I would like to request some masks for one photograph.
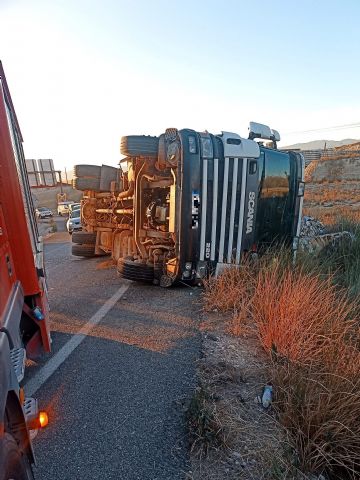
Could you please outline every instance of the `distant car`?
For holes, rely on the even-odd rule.
[[[80,203],[72,203],[74,204],[69,204],[69,210],[68,210],[70,215],[72,212],[73,211],[81,208],[81,207]]]
[[[68,215],[69,211],[69,206],[75,203],[72,201],[64,201],[66,202],[62,202],[58,203],[57,211],[58,215],[62,216],[63,215]]]
[[[52,211],[49,208],[45,207],[37,207],[35,211],[36,216],[40,219],[45,218],[52,217],[53,215]]]
[[[67,229],[69,234],[72,234],[74,230],[75,231],[81,230],[82,228],[80,216],[80,209],[77,209],[72,211],[66,224]]]

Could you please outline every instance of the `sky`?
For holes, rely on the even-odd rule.
[[[158,135],[168,127],[187,128],[215,133],[231,131],[246,137],[249,121],[264,123],[278,130],[282,138],[280,146],[319,139],[360,138],[360,0],[320,0],[224,1],[108,0],[0,0],[0,54],[24,139],[25,158],[52,158],[58,170],[82,163],[116,165],[121,157],[119,147],[121,136],[135,134]],[[332,128],[352,124],[357,127]]]

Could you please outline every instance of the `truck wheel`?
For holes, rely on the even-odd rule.
[[[95,245],[96,241],[97,234],[95,233],[89,232],[79,231],[77,232],[73,232],[72,237],[72,242],[76,244],[80,244]]]
[[[118,260],[117,268],[118,274],[119,272],[120,277],[125,278],[129,280],[137,281],[149,283],[153,282],[154,278],[154,269],[146,264],[140,263],[135,262],[131,260],[125,260],[122,258]]]
[[[89,177],[100,178],[101,174],[101,166],[91,165],[75,165],[73,170],[74,174],[74,177]]]
[[[120,149],[121,154],[128,156],[140,156],[157,157],[159,141],[159,137],[147,136],[138,136],[135,135],[131,136],[125,136],[121,137]]]
[[[22,454],[14,438],[9,434],[5,432],[2,443],[2,457],[0,465],[0,480],[34,480],[32,470],[28,459],[26,455]]]
[[[101,191],[100,190],[100,178],[75,178],[73,181],[73,187],[78,190],[82,191],[91,190],[97,192]]]
[[[74,243],[73,245],[72,243],[72,255],[76,256],[85,257],[95,257],[95,245],[89,245],[83,244],[79,245]]]

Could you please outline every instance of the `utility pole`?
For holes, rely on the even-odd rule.
[[[60,189],[61,194],[63,194],[62,181],[61,171],[57,171],[58,175],[59,175]]]

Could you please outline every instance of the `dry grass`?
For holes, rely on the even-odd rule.
[[[348,373],[341,375],[334,373],[329,369],[319,369],[318,365],[312,365],[305,367],[298,364],[285,363],[273,365],[273,381],[276,388],[276,408],[279,413],[279,421],[291,435],[295,449],[298,454],[299,467],[305,472],[310,472],[314,473],[327,472],[330,478],[359,479],[360,459],[359,455],[360,445],[360,430],[359,426],[360,400],[359,394],[360,384],[359,376],[353,376]]]
[[[321,221],[325,225],[334,225],[338,223],[340,218],[346,218],[350,221],[360,223],[360,209],[350,206],[342,206],[338,205],[333,207],[327,208],[319,206],[309,207],[311,206],[305,206],[303,210],[304,215],[313,217]]]
[[[186,414],[186,418],[189,430],[189,439],[191,450],[196,455],[200,457],[208,455],[210,449],[217,449],[226,447],[230,434],[229,429],[225,426],[226,422],[224,414],[215,401],[209,389],[201,385],[196,391],[193,396]]]
[[[257,325],[260,339],[265,350],[285,357],[291,361],[309,363],[320,357],[323,358],[324,352],[329,346],[338,348],[345,340],[356,324],[353,319],[356,314],[356,305],[348,301],[345,292],[339,292],[337,287],[333,284],[331,276],[324,280],[320,276],[289,268],[284,270],[281,265],[275,263],[270,267],[259,269],[252,302],[252,313]]]
[[[246,266],[237,270],[229,269],[218,278],[209,280],[205,290],[206,308],[222,311],[231,310],[233,315],[233,332],[242,331],[245,317],[250,316],[257,327],[258,337],[265,350],[269,353],[271,361],[270,371],[276,394],[275,405],[281,423],[290,434],[297,454],[298,464],[304,472],[320,473],[325,471],[334,478],[360,478],[360,333],[357,321],[358,304],[349,300],[345,291],[341,291],[333,284],[332,279],[299,268],[295,269],[277,257],[261,261],[255,271]]]
[[[328,188],[324,188],[323,186],[315,191],[314,189],[310,189],[305,192],[305,202],[312,202],[317,203],[320,205],[326,202],[338,202],[351,201],[352,203],[356,203],[360,202],[360,190],[351,190]]]
[[[247,310],[253,287],[253,276],[248,264],[244,264],[240,268],[232,267],[225,270],[223,274],[216,278],[212,277],[205,281],[205,288],[203,297],[205,311],[210,311],[217,310],[221,312],[231,311],[235,314]],[[242,297],[238,295],[239,291],[242,291]]]

